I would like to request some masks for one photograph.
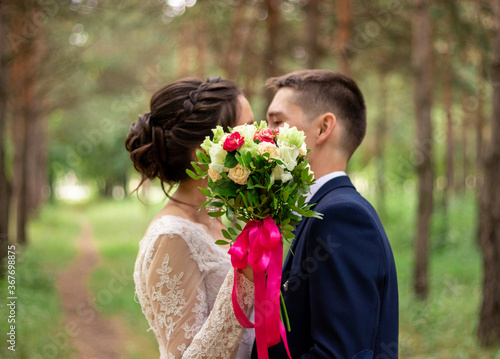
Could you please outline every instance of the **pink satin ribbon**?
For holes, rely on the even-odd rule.
[[[280,319],[280,293],[282,266],[283,248],[280,230],[270,215],[262,221],[254,220],[248,222],[228,252],[231,256],[231,261],[234,268],[245,269],[249,263],[253,271],[255,294],[255,324],[251,323],[242,310],[237,300],[236,287],[236,272],[232,295],[232,300],[235,316],[244,328],[255,328],[257,352],[259,359],[268,359],[268,347],[279,343],[281,338],[290,359],[291,357],[287,342],[285,329]]]

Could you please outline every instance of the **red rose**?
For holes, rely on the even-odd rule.
[[[274,143],[275,139],[275,134],[274,134],[272,129],[266,128],[256,132],[253,139],[260,140],[261,142],[265,142]],[[278,135],[279,131],[280,130],[273,131]]]
[[[240,134],[239,132],[234,132],[227,137],[223,144],[223,149],[229,152],[236,150],[241,147],[244,143],[244,139]]]

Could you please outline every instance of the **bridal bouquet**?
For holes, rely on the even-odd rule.
[[[304,133],[286,124],[278,130],[269,129],[264,121],[257,125],[242,125],[225,132],[221,126],[213,130],[214,138],[207,137],[197,152],[198,162],[191,162],[195,171],[187,170],[193,179],[208,178],[208,188],[199,188],[208,199],[202,206],[216,207],[216,211],[209,212],[210,216],[217,217],[225,215],[231,220],[237,219],[247,224],[243,228],[235,221],[234,226],[222,231],[225,240],[217,240],[217,244],[231,244],[230,252],[233,268],[245,268],[249,265],[253,269],[255,288],[255,326],[246,317],[236,301],[235,288],[233,286],[233,305],[236,317],[244,327],[255,327],[259,358],[267,358],[267,347],[279,343],[282,336],[286,348],[286,334],[280,318],[280,294],[283,247],[282,239],[291,243],[294,237],[293,230],[303,217],[312,217],[321,218],[320,214],[311,210],[312,205],[305,202],[306,197],[314,178],[308,164]]]

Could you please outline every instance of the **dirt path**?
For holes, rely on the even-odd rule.
[[[122,358],[123,335],[120,331],[120,322],[103,318],[95,307],[95,299],[88,290],[88,282],[93,269],[98,265],[100,260],[98,252],[92,239],[92,227],[87,222],[83,222],[82,229],[77,245],[79,250],[78,256],[65,272],[59,275],[57,279],[57,285],[68,327],[72,329],[70,343],[77,351],[77,358],[86,359],[109,359]]]

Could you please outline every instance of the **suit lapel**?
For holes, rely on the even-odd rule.
[[[313,196],[310,201],[310,203],[314,203],[316,204],[310,209],[314,210],[316,206],[324,196],[335,189],[342,187],[350,187],[354,188],[348,176],[341,176],[332,179],[323,185]],[[291,245],[290,250],[288,254],[284,263],[283,268],[285,270],[289,264],[297,246],[299,239],[307,221],[312,219],[307,217],[303,218],[297,226],[295,231],[295,239]]]

